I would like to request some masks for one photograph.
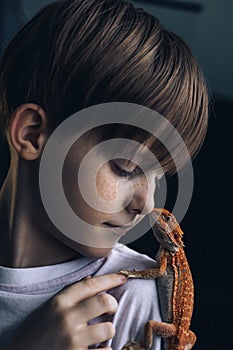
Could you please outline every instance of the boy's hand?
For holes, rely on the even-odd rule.
[[[124,276],[119,274],[110,274],[86,279],[65,288],[38,309],[33,312],[25,321],[17,334],[3,350],[43,350],[47,349],[52,350],[83,350],[94,344],[102,342],[113,338],[115,331],[113,324],[110,322],[87,325],[87,322],[105,313],[114,314],[117,309],[117,302],[114,297],[106,293],[97,294],[123,284],[126,280]]]

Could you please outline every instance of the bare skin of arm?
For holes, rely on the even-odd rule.
[[[110,274],[91,278],[88,278],[67,287],[60,292],[32,313],[24,322],[16,334],[11,340],[2,350],[41,350],[45,349],[56,350],[83,350],[94,344],[102,342],[113,338],[115,331],[113,324],[110,322],[88,325],[87,322],[105,313],[114,314],[118,307],[117,302],[114,297],[106,293],[100,294],[100,293],[123,284],[126,280],[125,276],[118,274]],[[105,350],[110,349],[106,347]]]

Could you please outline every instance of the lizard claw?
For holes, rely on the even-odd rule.
[[[131,270],[128,270],[122,269],[117,272],[121,274],[122,274],[129,278],[144,278],[144,276],[142,272],[140,271],[136,271],[135,269]]]

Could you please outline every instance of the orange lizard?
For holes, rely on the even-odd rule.
[[[189,266],[183,247],[183,243],[182,239],[183,233],[173,214],[164,209],[153,209],[152,216],[153,224],[152,228],[155,238],[159,241],[160,245],[156,258],[158,264],[157,268],[139,271],[120,270],[119,272],[124,274],[130,278],[140,278],[149,279],[156,278],[161,310],[162,322],[151,320],[145,324],[144,333],[144,343],[140,344],[133,341],[124,346],[122,350],[150,350],[153,343],[153,332],[163,337],[165,350],[188,350],[192,348],[196,341],[196,335],[189,329],[193,310],[194,294],[193,280]]]

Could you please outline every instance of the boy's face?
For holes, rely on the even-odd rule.
[[[103,151],[93,152],[94,147],[98,144],[97,138],[92,134],[87,138],[81,138],[73,144],[66,157],[63,168],[63,186],[65,195],[70,206],[77,216],[90,225],[95,228],[97,234],[99,229],[107,229],[112,238],[112,245],[123,235],[142,220],[147,215],[154,209],[154,196],[156,181],[156,172],[147,166],[146,176],[136,163],[119,157],[115,159],[108,159],[106,152]],[[88,255],[96,255],[91,252],[92,248],[90,246],[88,250]],[[139,165],[144,157],[139,157]],[[112,249],[104,249],[104,253]],[[82,253],[82,248],[79,248],[79,252]]]

